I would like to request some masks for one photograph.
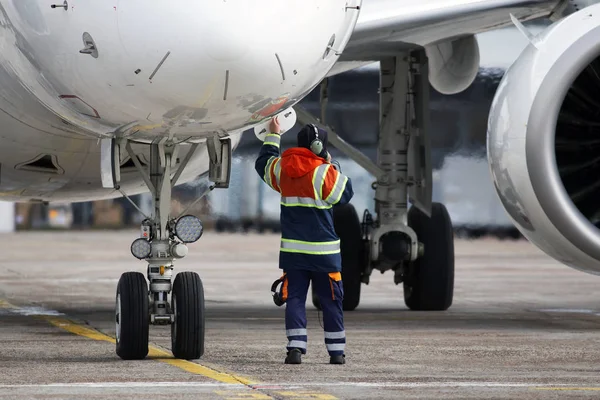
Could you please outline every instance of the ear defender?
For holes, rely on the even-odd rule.
[[[319,155],[322,153],[323,149],[324,148],[323,143],[319,137],[319,135],[318,128],[313,124],[309,125],[313,128],[315,134],[315,138],[311,141],[310,145],[310,149],[314,154]]]
[[[287,297],[283,292],[283,287],[285,279],[285,273],[282,277],[273,282],[272,286],[271,287],[271,291],[273,299],[275,305],[279,307],[286,303]],[[280,284],[282,285],[279,291],[277,288]]]

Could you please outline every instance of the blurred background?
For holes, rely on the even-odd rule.
[[[433,199],[446,204],[458,235],[472,237],[492,235],[502,238],[519,238],[520,234],[512,225],[494,191],[487,162],[485,145],[488,113],[496,89],[506,69],[517,57],[528,42],[513,26],[479,35],[481,65],[477,78],[468,90],[456,95],[444,96],[432,89],[430,94],[433,176]],[[279,231],[279,195],[263,184],[254,169],[254,162],[262,143],[254,135],[252,131],[247,131],[234,154],[230,188],[214,190],[188,212],[203,219],[206,230],[215,230],[219,232],[251,232]],[[65,229],[129,229],[138,227],[143,217],[125,198],[110,200],[79,203],[14,203],[0,202],[0,231]],[[368,66],[330,78],[327,123],[333,126],[341,136],[375,160],[377,143],[379,64]],[[339,154],[334,148],[329,150],[340,163],[343,172],[352,179],[355,193],[353,202],[360,216],[365,208],[374,213],[374,191],[370,188],[374,178],[355,163]],[[195,181],[177,186],[173,194],[173,207],[176,212],[195,200],[209,184],[205,177],[198,177]],[[318,87],[299,104],[316,115],[320,114]],[[147,214],[151,214],[151,198],[149,194],[132,196],[133,201]],[[282,137],[282,149],[294,146],[298,125]],[[548,24],[548,20],[527,26],[535,33]]]

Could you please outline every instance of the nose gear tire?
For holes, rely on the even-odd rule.
[[[451,306],[453,299],[454,277],[454,241],[452,223],[446,207],[439,203],[432,203],[431,219],[413,205],[408,212],[408,224],[415,232],[419,241],[424,244],[424,254],[409,264],[407,273],[404,279],[404,297],[406,306],[412,310],[433,311],[441,311],[446,310]]]
[[[205,326],[205,309],[203,285],[201,280],[198,274],[194,272],[182,272],[177,274],[173,284],[172,301],[172,307],[175,314],[175,321],[171,324],[172,353],[176,358],[189,360],[194,359],[199,359],[204,354]]]
[[[148,353],[149,320],[148,305],[148,288],[146,280],[143,274],[138,272],[127,272],[122,274],[117,286],[117,309],[116,316],[119,333],[118,332],[116,343],[116,352],[119,357],[125,360],[135,360],[144,359]]]

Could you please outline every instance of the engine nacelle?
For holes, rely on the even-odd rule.
[[[426,45],[425,49],[429,64],[429,80],[431,85],[439,92],[447,95],[459,93],[467,89],[476,78],[480,64],[480,56],[478,43],[475,36],[471,35],[427,46]]]
[[[506,210],[519,229],[527,238],[550,256],[576,269],[600,275],[600,23],[600,5],[594,5],[577,12],[552,25],[533,39],[513,65],[508,69],[499,86],[491,108],[487,137],[487,149],[491,172],[497,192]]]

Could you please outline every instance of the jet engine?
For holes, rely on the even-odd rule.
[[[491,107],[487,136],[487,153],[494,185],[504,207],[518,228],[528,239],[553,258],[573,268],[600,276],[600,5],[593,5],[574,13],[550,26],[537,36],[529,36],[530,43],[507,71],[500,84]]]

